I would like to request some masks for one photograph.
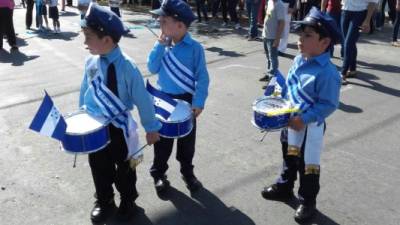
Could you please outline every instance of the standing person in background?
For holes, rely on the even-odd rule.
[[[78,0],[78,7],[77,7],[80,13],[80,18],[81,20],[85,18],[84,17],[86,13],[91,2],[91,0]]]
[[[16,44],[16,37],[13,22],[13,10],[15,5],[14,0],[0,0],[0,50],[3,49],[3,36],[6,35],[7,39],[12,51],[18,50],[18,48]]]
[[[61,11],[63,11],[64,13],[65,9],[65,0],[61,0]]]
[[[321,3],[321,11],[324,12],[325,12],[334,19],[340,30],[341,31],[340,27],[341,15],[341,0],[322,0]],[[341,47],[341,51],[340,54],[342,58],[343,56],[343,36],[340,40]],[[331,56],[333,56],[334,52],[334,46],[332,43],[331,47],[330,52],[331,50]]]
[[[120,8],[121,0],[108,0],[110,8],[110,10],[114,12],[118,17],[121,17]]]
[[[203,12],[204,19],[206,23],[208,21],[207,8],[205,4],[205,0],[196,0],[196,5],[198,18],[198,22],[202,22],[201,12],[202,14]]]
[[[26,0],[27,7],[26,9],[26,13],[25,22],[26,28],[27,30],[31,29],[32,23],[32,17],[34,16],[32,16],[34,4],[34,0]]]
[[[295,3],[296,5],[296,0],[282,0],[283,4],[285,8],[285,23],[284,30],[281,37],[280,43],[278,49],[278,54],[280,54],[285,53],[287,49],[288,39],[289,35],[291,18],[294,11]]]
[[[35,11],[36,9],[36,26],[39,30],[40,31],[44,31],[43,24],[43,16],[42,18],[43,12],[43,4],[44,4],[43,0],[36,0],[35,2],[36,6]]]
[[[60,29],[59,14],[57,6],[58,4],[58,0],[49,0],[49,17],[52,19],[53,23],[54,33],[60,33]]]
[[[258,28],[257,24],[258,14],[258,10],[260,3],[261,0],[246,0],[246,7],[248,15],[249,21],[249,26],[248,39],[249,41],[256,40],[257,37],[258,39]]]
[[[378,13],[377,11],[375,21],[377,30],[381,30],[384,24],[385,20],[385,12],[386,6],[387,4],[389,9],[388,12],[389,18],[392,23],[394,24],[396,17],[396,0],[379,0],[378,5],[377,3],[378,9]]]
[[[399,29],[400,25],[400,0],[397,0],[396,7],[396,18],[393,29],[393,34],[392,45],[396,47],[400,47],[400,43],[397,38],[398,38]]]
[[[43,21],[45,21],[46,27],[46,29],[50,30],[49,29],[49,25],[47,15],[48,15],[47,10],[48,12],[47,7],[47,3],[49,3],[48,0],[42,0],[42,11]]]
[[[265,76],[260,79],[260,81],[269,81],[278,71],[279,62],[278,59],[278,48],[282,33],[284,29],[285,23],[285,16],[286,12],[282,0],[268,0],[266,8],[266,16],[264,21],[264,25],[262,35],[264,44],[264,48],[267,60]],[[266,85],[262,87],[264,90],[267,86]]]
[[[357,72],[356,73],[357,53],[357,48],[356,44],[359,38],[360,32],[360,28],[362,32],[369,33],[371,28],[370,27],[370,21],[373,14],[375,10],[378,0],[342,0],[342,8],[341,27],[344,39],[343,42],[344,53],[342,69],[341,73],[342,77],[342,84],[345,85],[348,83],[347,78],[355,77]]]

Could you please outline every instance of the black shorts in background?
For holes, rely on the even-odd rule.
[[[57,6],[53,6],[55,7],[49,7],[49,18],[56,20],[60,19],[59,18],[59,14]]]

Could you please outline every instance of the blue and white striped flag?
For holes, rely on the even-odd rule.
[[[153,87],[147,79],[147,83],[146,88],[148,91],[153,97],[155,109],[155,113],[167,120],[171,114],[174,110],[177,104],[177,101],[176,101],[165,93]]]
[[[43,135],[48,136],[61,141],[63,140],[67,126],[65,120],[55,106],[52,100],[45,90],[45,96],[38,110],[38,111],[33,119],[29,128]]]
[[[264,95],[267,96],[279,94],[283,97],[286,95],[287,88],[285,78],[281,73],[280,71],[277,71],[275,75],[272,77],[267,86],[265,90]]]

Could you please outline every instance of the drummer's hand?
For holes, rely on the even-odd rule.
[[[152,145],[153,144],[160,140],[160,137],[158,132],[148,132],[150,133],[146,133],[146,140],[148,145]]]
[[[201,108],[192,108],[193,113],[196,119],[202,112],[204,110]]]
[[[297,131],[302,130],[305,126],[305,125],[303,121],[300,116],[297,116],[290,118],[289,123],[289,127]]]
[[[167,38],[171,38],[169,37],[163,33],[158,37],[158,42],[163,45],[168,45],[170,44],[170,40]]]

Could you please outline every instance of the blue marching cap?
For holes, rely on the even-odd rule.
[[[86,28],[86,27],[103,32],[107,35],[114,37],[119,38],[123,35],[129,33],[129,30],[125,28],[120,18],[113,12],[107,8],[101,6],[96,3],[90,3],[89,7],[84,18],[80,24],[82,28]]]
[[[340,41],[342,37],[342,35],[339,29],[338,25],[332,17],[325,13],[320,11],[316,7],[312,7],[310,11],[305,18],[301,21],[293,21],[294,27],[296,29],[300,28],[304,26],[309,26],[319,28],[326,32],[328,36],[332,39],[332,42],[336,43]]]
[[[164,0],[162,3],[160,8],[155,10],[151,10],[150,13],[160,16],[170,16],[184,23],[188,26],[190,26],[191,22],[193,22],[196,18],[192,11],[192,10],[188,4],[182,0]]]

